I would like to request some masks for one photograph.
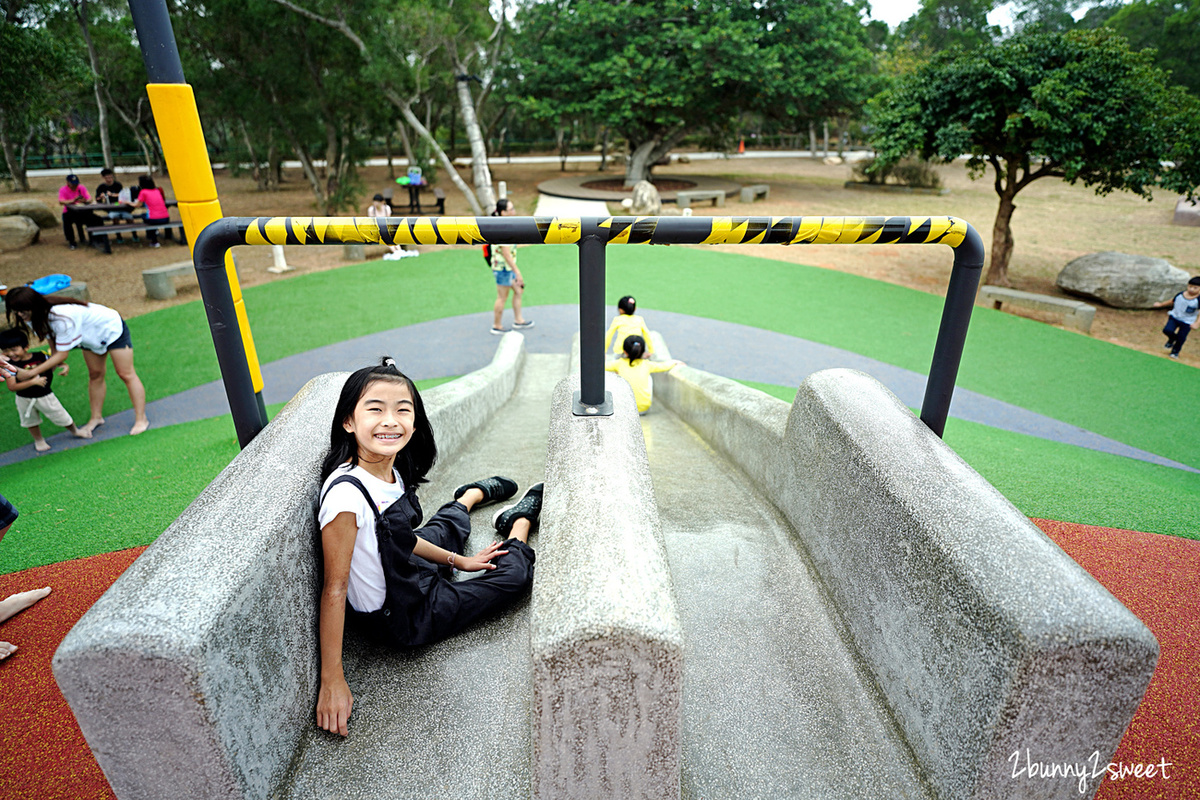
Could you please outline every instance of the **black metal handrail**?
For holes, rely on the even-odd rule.
[[[984,259],[983,240],[970,224],[955,217],[804,217],[387,217],[317,217],[223,218],[207,226],[196,239],[193,253],[200,286],[239,441],[244,448],[266,423],[265,414],[255,397],[224,264],[225,251],[237,245],[295,245],[355,243],[448,245],[457,244],[577,244],[580,249],[581,388],[576,398],[576,415],[599,416],[611,413],[611,401],[604,389],[603,336],[604,332],[605,246],[615,244],[943,244],[954,249],[953,265],[920,417],[938,437],[943,433]]]

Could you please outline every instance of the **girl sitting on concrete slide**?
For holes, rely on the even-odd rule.
[[[653,397],[652,373],[668,371],[684,363],[680,361],[656,362],[645,358],[646,342],[641,335],[632,335],[624,339],[624,354],[615,361],[606,362],[605,370],[617,373],[629,383],[632,389],[639,414],[645,414],[651,406]]]
[[[480,619],[508,607],[531,589],[535,554],[527,541],[540,516],[543,484],[531,486],[519,501],[496,512],[492,523],[504,541],[491,543],[473,557],[464,555],[472,508],[506,500],[517,494],[517,483],[498,475],[458,487],[452,501],[442,506],[424,525],[416,491],[437,458],[433,432],[417,388],[387,357],[379,365],[358,370],[347,379],[334,412],[329,451],[323,465],[319,513],[324,577],[319,609],[320,683],[316,715],[320,728],[344,736],[354,701],[342,665],[343,632],[348,618],[388,644],[401,647],[424,645],[450,637]],[[485,573],[476,579],[451,580],[454,571]]]

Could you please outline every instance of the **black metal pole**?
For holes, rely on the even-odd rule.
[[[180,58],[165,0],[129,0],[129,5],[150,83],[186,83]]]
[[[207,226],[196,239],[193,258],[207,316],[240,447],[245,448],[267,423],[265,410],[254,388],[224,262],[226,252],[232,247],[244,243],[244,236],[236,218],[223,218]]]
[[[972,226],[968,226],[963,242],[954,250],[955,256],[922,406],[920,418],[938,437],[943,435],[973,307],[984,261],[984,251],[982,239]]]
[[[613,412],[611,394],[604,391],[604,344],[605,249],[606,239],[598,229],[598,219],[588,218],[582,221],[579,248],[580,355],[581,390],[575,398],[574,414],[578,416],[610,416]]]

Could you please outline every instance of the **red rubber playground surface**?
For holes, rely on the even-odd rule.
[[[1200,595],[1200,541],[1130,531],[1035,519],[1035,523],[1127,606],[1156,634],[1161,647],[1161,657],[1149,688],[1096,796],[1105,800],[1186,800],[1200,797],[1200,624],[1194,607]],[[67,631],[144,549],[136,548],[0,575],[0,596],[48,585],[56,590],[47,598],[0,626],[0,638],[20,645],[20,650],[0,665],[0,706],[5,714],[0,729],[0,797],[9,800],[97,800],[115,797],[92,755],[51,674],[51,658]],[[1153,778],[1139,777],[1132,770],[1148,764],[1158,765]],[[1167,764],[1165,777],[1159,774],[1163,761]]]

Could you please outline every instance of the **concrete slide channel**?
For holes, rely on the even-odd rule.
[[[311,723],[316,689],[315,598],[320,575],[309,556],[315,459],[342,378],[315,379],[80,621],[55,656],[55,675],[119,798],[175,796],[327,800],[331,798],[875,798],[1006,797],[1006,759],[1016,742],[1062,760],[1113,753],[1152,673],[1158,644],[1139,622],[924,428],[890,393],[861,373],[809,378],[793,406],[688,367],[656,378],[656,405],[638,418],[628,386],[609,374],[617,414],[608,419],[571,417],[567,400],[578,383],[577,355],[529,354],[512,333],[502,343],[494,366],[426,393],[443,458],[420,493],[426,517],[462,483],[494,473],[548,485],[533,597],[515,610],[439,645],[399,654],[348,636],[344,664],[356,700],[348,739],[324,734]],[[252,490],[264,467],[306,453],[276,478],[280,500]],[[472,552],[492,541],[491,507],[473,514]],[[935,492],[908,483],[907,471],[946,474]],[[1069,704],[1070,719],[1040,715],[1046,704]],[[254,520],[239,539],[227,535],[237,521]],[[1036,796],[1080,796],[1073,783],[1065,788]]]

